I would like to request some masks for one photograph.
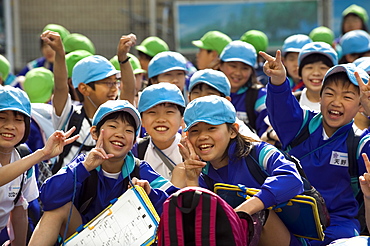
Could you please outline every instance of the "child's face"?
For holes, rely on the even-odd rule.
[[[192,145],[196,153],[202,160],[211,162],[213,166],[221,166],[227,165],[228,160],[225,156],[230,140],[236,137],[236,133],[232,130],[229,130],[226,124],[216,125],[212,125],[202,122],[201,122],[189,128],[188,134],[188,138]]]
[[[126,155],[132,148],[134,143],[135,137],[135,131],[134,127],[127,122],[119,118],[115,119],[108,119],[101,127],[101,129],[104,129],[103,143],[104,149],[107,154],[114,154],[114,159],[121,159],[126,156]],[[96,141],[98,138],[98,134],[96,131],[94,135],[93,133],[92,136]]]
[[[174,70],[164,73],[158,75],[157,80],[158,83],[163,82],[168,82],[172,84],[174,84],[182,91],[183,91],[185,83],[185,72],[181,70]]]
[[[200,70],[208,68],[209,66],[215,58],[213,53],[212,52],[208,52],[208,50],[200,48],[197,54],[196,55],[197,68]]]
[[[234,62],[223,62],[220,67],[220,70],[226,75],[230,82],[231,86],[231,92],[234,93],[238,91],[242,86],[246,84],[253,72],[253,68],[248,65],[242,62],[236,61],[232,61]]]
[[[0,111],[0,146],[3,150],[7,149],[11,149],[23,139],[25,132],[25,120],[23,115],[21,114],[14,114],[14,111],[7,110],[5,111]]]
[[[298,74],[298,57],[299,53],[297,52],[288,52],[284,58],[283,61],[285,68],[286,66],[287,71],[291,78],[295,81],[299,81],[300,78]]]
[[[41,50],[42,54],[46,59],[48,62],[53,63],[54,63],[55,57],[55,52],[48,44],[44,43],[43,44]]]
[[[303,81],[308,91],[316,93],[320,93],[320,92],[322,85],[322,81],[326,73],[329,69],[330,68],[321,61],[320,61],[312,63],[308,64],[307,64],[302,68],[302,72],[301,73],[302,77],[302,81]]]
[[[343,87],[343,83],[336,83],[332,82],[324,87],[321,97],[321,112],[323,116],[323,123],[326,133],[330,136],[340,127],[347,124],[354,118],[356,114],[361,108],[360,103],[360,96],[357,87],[351,83],[349,86],[345,85]]]
[[[182,118],[181,114],[179,110],[175,104],[167,103],[163,103],[155,106],[147,110],[142,113],[142,125],[146,131],[151,137],[153,141],[160,149],[164,149],[170,147],[174,140],[175,140],[175,136],[178,131],[180,127],[182,122]]]
[[[346,33],[353,30],[361,30],[362,28],[362,20],[357,16],[349,14],[344,20],[343,26],[343,30],[345,34]]]
[[[147,58],[147,56],[139,54],[139,57],[138,58],[142,69],[146,70],[147,72],[148,70],[148,66],[150,61],[151,60]]]
[[[219,91],[212,87],[204,83],[199,83],[201,84],[196,85],[189,94],[189,101],[191,101],[197,98],[210,95],[214,95],[221,96],[221,94]]]
[[[101,80],[97,81],[94,82],[95,86],[95,90],[88,86],[89,87],[88,94],[88,95],[95,104],[97,107],[109,100],[114,100],[117,98],[119,90],[119,84],[117,84],[117,79],[115,74],[111,76]]]

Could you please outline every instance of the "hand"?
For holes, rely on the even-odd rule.
[[[129,34],[129,35],[121,37],[117,48],[117,52],[118,60],[120,61],[124,61],[126,58],[127,60],[127,53],[129,53],[131,47],[133,47],[136,43],[136,36],[133,34]]]
[[[281,60],[281,51],[277,50],[276,54],[276,58],[273,57],[264,52],[260,51],[259,53],[266,61],[264,64],[263,69],[265,74],[271,78],[271,83],[275,85],[279,85],[283,84],[286,79],[286,71],[284,66]]]
[[[360,89],[360,101],[365,111],[366,115],[370,116],[370,85],[369,83],[365,84],[358,73],[359,72],[356,72],[354,73]]]
[[[148,181],[146,180],[140,180],[135,177],[133,178],[132,179],[132,183],[133,185],[137,185],[143,188],[147,194],[148,195],[149,195],[151,191],[151,187]],[[131,188],[131,184],[129,184],[128,188]]]
[[[79,138],[79,135],[76,135],[70,138],[68,137],[75,131],[76,127],[72,127],[71,129],[64,133],[63,131],[56,131],[50,136],[45,145],[43,149],[42,149],[45,160],[52,158],[62,153],[64,146],[69,144],[73,142],[78,138]]]
[[[106,160],[111,158],[115,156],[112,154],[108,154],[105,152],[103,143],[104,129],[101,129],[101,131],[95,147],[90,151],[85,160],[83,164],[87,170],[88,171],[90,171],[94,169],[100,165]]]
[[[366,168],[367,172],[363,174],[363,175],[359,177],[360,186],[365,198],[370,200],[370,163],[369,159],[366,153],[363,153],[362,156],[365,163]]]
[[[47,30],[40,35],[41,39],[53,49],[58,55],[65,56],[65,53],[63,44],[60,36],[57,32],[49,31]]]
[[[199,185],[198,180],[199,177],[202,169],[206,164],[206,162],[201,161],[199,157],[195,152],[194,148],[188,139],[186,137],[182,139],[180,144],[178,144],[180,153],[183,157],[187,180],[187,186],[197,186]]]

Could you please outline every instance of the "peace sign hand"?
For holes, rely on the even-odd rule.
[[[366,153],[362,153],[363,160],[364,160],[367,172],[365,173],[361,176],[359,178],[361,189],[363,193],[365,198],[370,200],[370,162],[368,157]]]
[[[286,79],[286,71],[284,66],[281,60],[281,51],[277,50],[276,54],[276,58],[267,54],[267,53],[260,51],[259,53],[266,61],[264,64],[263,69],[265,74],[271,78],[271,83],[275,85],[279,85],[283,84]]]
[[[187,137],[186,137],[182,139],[180,144],[178,144],[180,153],[183,157],[187,180],[187,186],[199,186],[198,179],[200,175],[202,169],[206,164],[206,162],[201,161],[199,157],[196,153],[191,143]]]
[[[85,160],[83,163],[88,172],[94,169],[103,163],[105,161],[115,156],[112,154],[108,154],[105,152],[103,143],[104,129],[101,129],[101,131],[95,147],[90,151]]]

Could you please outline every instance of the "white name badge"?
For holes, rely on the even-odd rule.
[[[346,153],[339,152],[335,151],[332,151],[331,159],[330,160],[330,164],[333,165],[347,167],[349,166],[348,158],[348,154]]]

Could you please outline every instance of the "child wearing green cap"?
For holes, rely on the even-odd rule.
[[[10,64],[8,60],[2,55],[0,55],[0,85],[4,85],[6,80],[7,80],[10,70]]]
[[[58,160],[53,167],[53,173],[57,172],[60,168],[66,165],[76,156],[81,152],[86,153],[95,146],[95,141],[88,132],[91,125],[91,120],[98,107],[103,103],[109,100],[115,100],[118,96],[122,99],[127,99],[133,103],[135,92],[135,81],[131,66],[127,54],[130,48],[135,44],[136,38],[133,34],[121,37],[117,49],[118,57],[120,62],[121,76],[125,78],[124,84],[116,77],[119,72],[114,67],[106,58],[97,55],[93,56],[88,56],[77,62],[72,71],[72,82],[82,105],[73,105],[69,92],[67,69],[65,63],[65,54],[63,44],[59,35],[55,32],[47,31],[42,34],[41,38],[56,52],[55,60],[54,81],[54,92],[52,102],[54,109],[52,116],[53,122],[55,129],[70,129],[73,125],[77,127],[77,133],[81,136],[79,141],[65,148],[63,153],[59,156]]]
[[[110,204],[112,200],[119,197],[126,192],[130,185],[138,185],[144,188],[154,206],[161,215],[163,203],[167,197],[178,189],[152,169],[147,162],[135,159],[131,151],[141,127],[140,114],[132,104],[125,100],[110,100],[100,105],[93,117],[90,132],[92,136],[96,141],[96,145],[87,155],[81,154],[68,165],[45,182],[41,188],[40,196],[45,211],[31,238],[29,245],[53,245],[56,241],[59,234],[65,239],[73,234],[80,225],[85,224],[94,218]],[[94,193],[86,198],[86,194],[92,189],[96,189]]]
[[[44,67],[49,70],[53,71],[53,65],[55,57],[55,51],[46,43],[40,38],[40,47],[42,55],[42,57],[36,59],[30,62],[19,72],[17,76],[25,76],[27,72],[34,68],[40,67]],[[56,24],[49,24],[44,27],[43,32],[47,31],[48,30],[55,32],[57,32],[60,36],[62,40],[64,39],[70,34],[68,30],[64,27],[60,25]]]
[[[230,37],[223,33],[219,31],[209,31],[200,38],[202,39],[192,41],[193,45],[199,48],[199,50],[196,55],[197,68],[200,70],[208,68],[214,68],[218,64],[219,56],[226,45],[232,41]]]
[[[270,76],[268,87],[266,103],[270,121],[282,144],[283,149],[299,159],[303,169],[312,185],[321,193],[326,202],[331,222],[324,232],[325,238],[323,242],[317,241],[310,241],[310,245],[326,245],[335,239],[356,236],[360,231],[360,224],[356,217],[359,209],[356,197],[358,190],[352,188],[359,187],[357,182],[351,185],[351,181],[358,181],[358,177],[366,171],[364,161],[361,157],[361,153],[369,153],[370,147],[369,135],[362,137],[356,151],[350,157],[347,142],[348,135],[356,136],[356,131],[353,127],[353,118],[362,108],[360,101],[360,91],[355,74],[357,73],[366,84],[368,82],[369,76],[364,70],[357,68],[352,64],[337,65],[328,70],[323,79],[320,95],[321,112],[310,111],[302,108],[290,90],[289,84],[286,78],[286,73],[281,61],[281,52],[277,51],[276,58],[261,52],[267,61],[264,68],[266,74]],[[349,173],[351,166],[355,171],[355,175]],[[299,141],[301,134],[306,134],[301,141]],[[354,162],[349,161],[354,158]]]
[[[25,157],[21,158],[19,153],[16,147],[27,140],[30,128],[31,104],[26,93],[18,88],[7,86],[0,86],[0,117],[0,133],[1,137],[0,142],[0,198],[1,202],[0,217],[0,244],[3,244],[9,238],[13,245],[26,245],[27,228],[28,228],[27,208],[30,203],[38,198],[38,189],[35,177],[34,165],[44,160],[47,160],[61,153],[64,146],[71,143],[78,138],[78,135],[67,139],[71,134],[75,128],[65,133],[61,131],[54,132],[46,143],[44,147]],[[10,233],[7,236],[6,225]]]

